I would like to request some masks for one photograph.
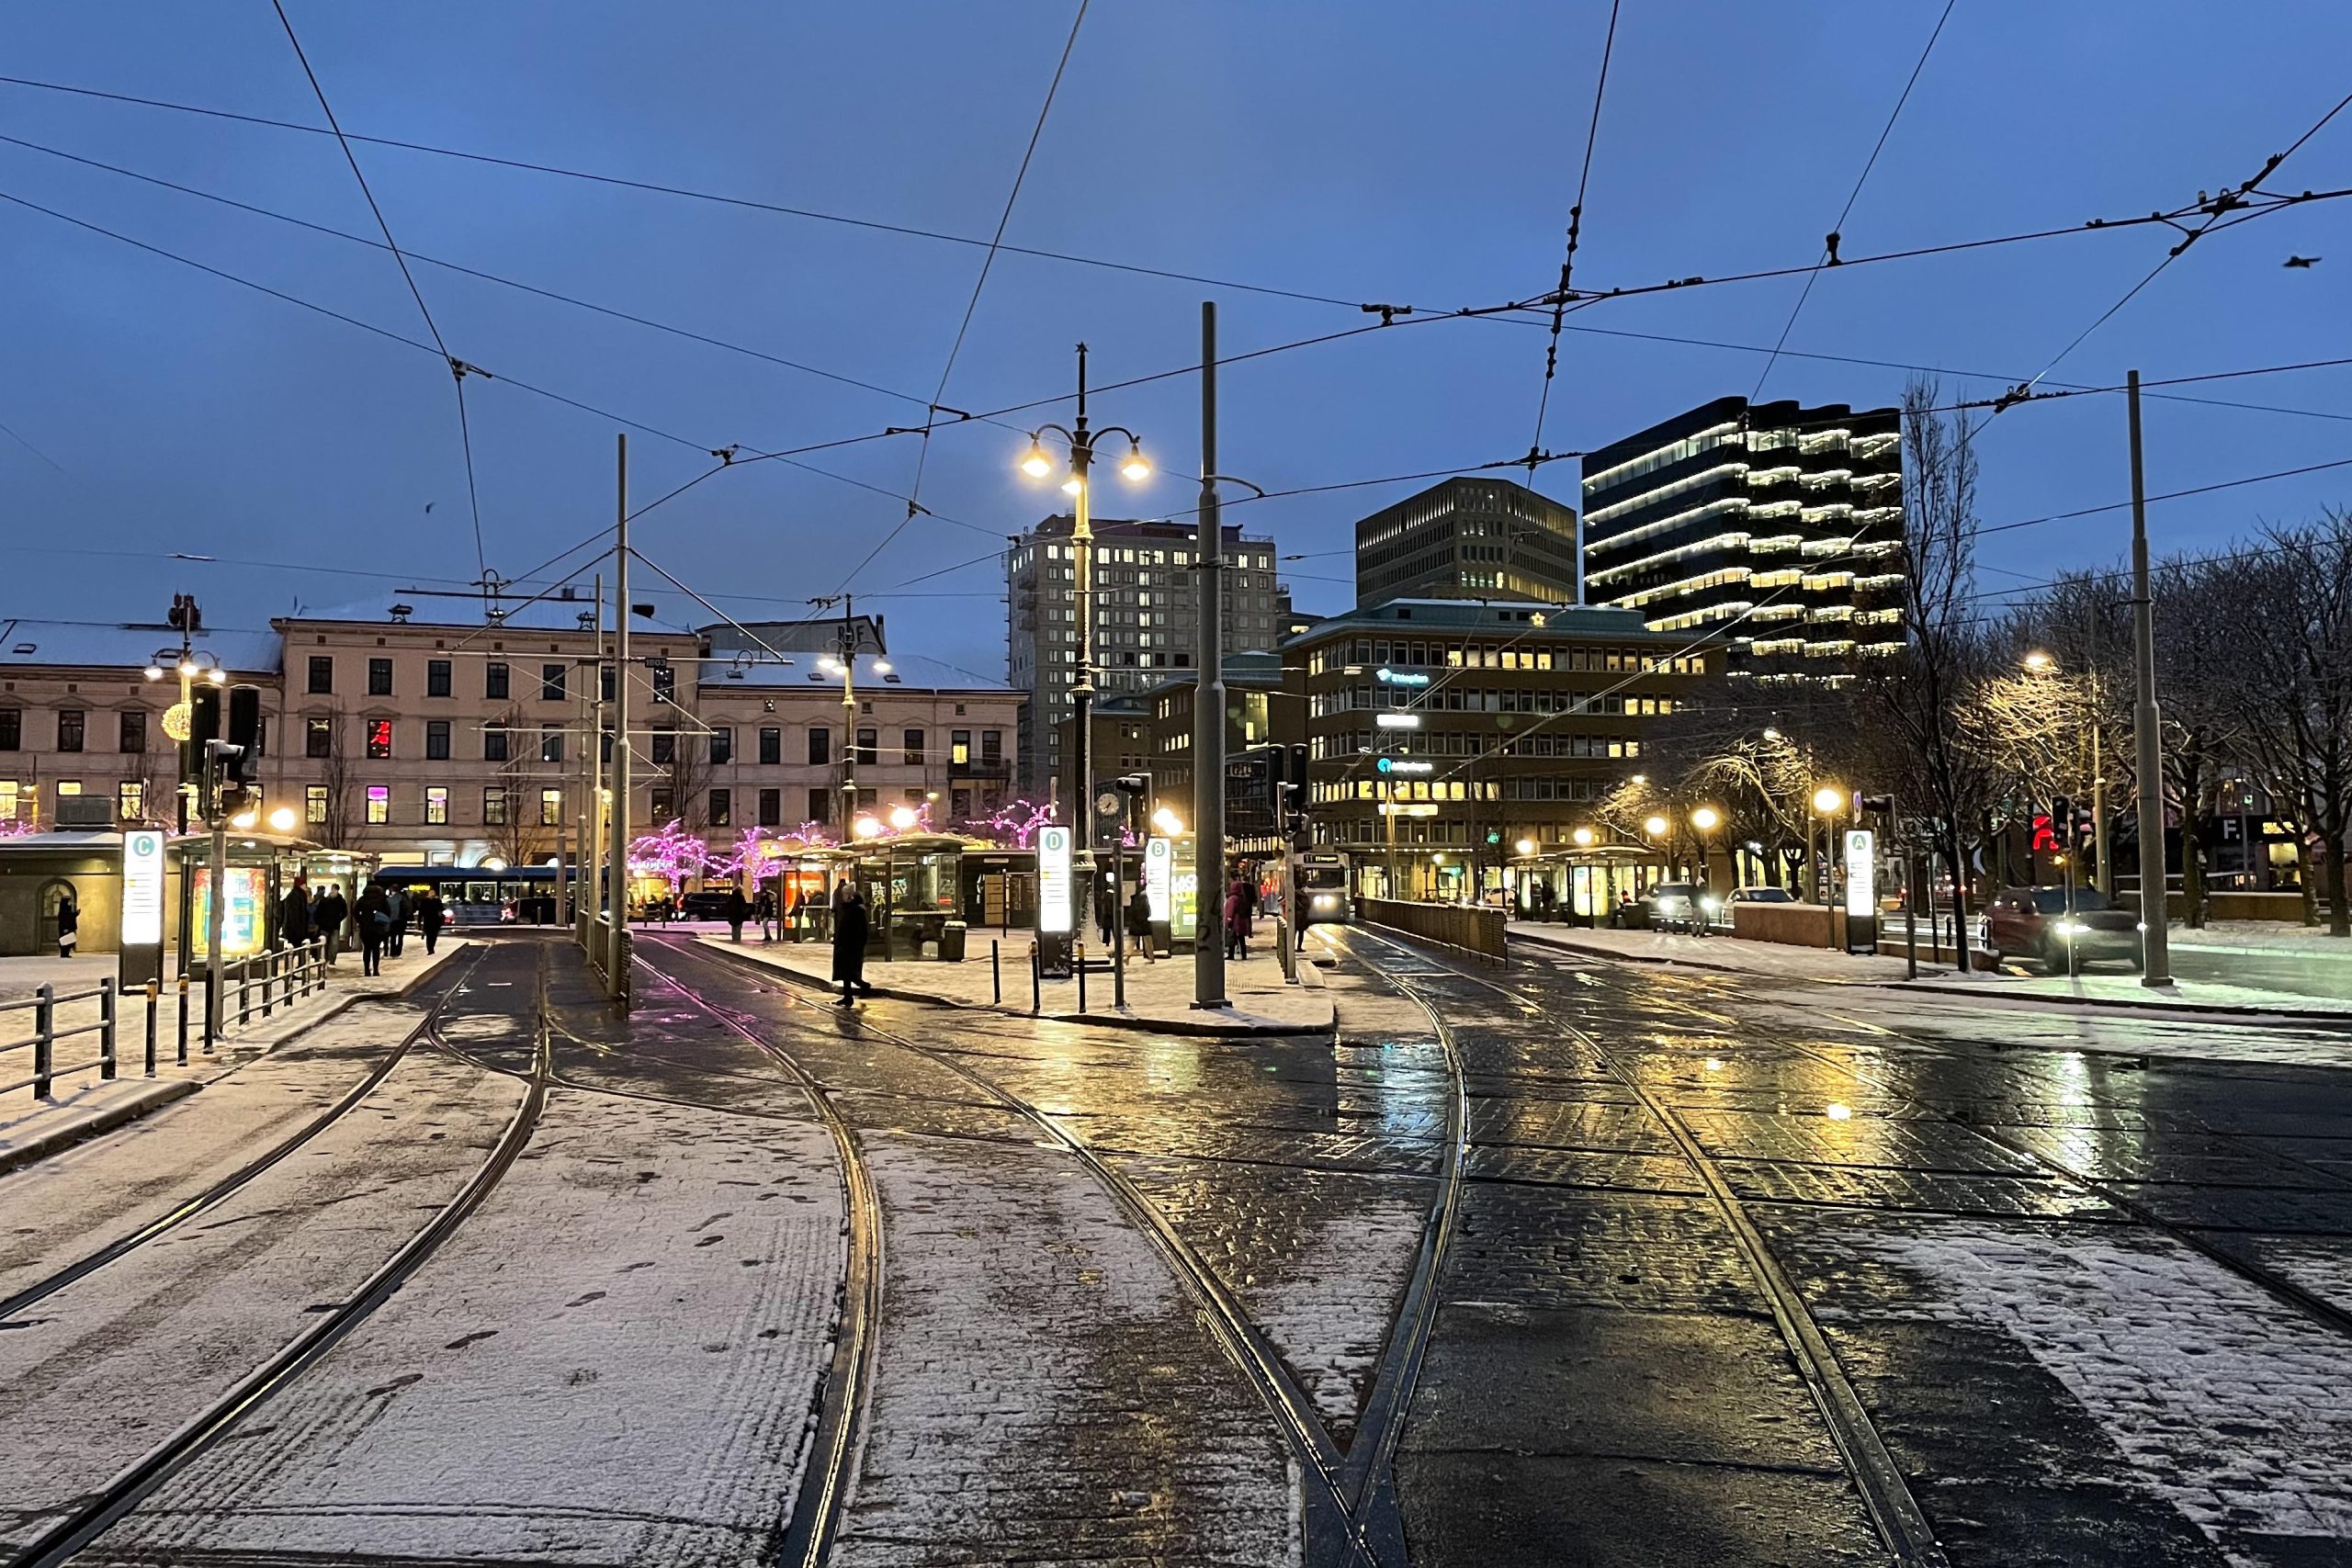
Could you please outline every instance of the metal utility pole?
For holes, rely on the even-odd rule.
[[[1092,850],[1094,807],[1092,770],[1091,704],[1094,693],[1095,593],[1090,473],[1092,454],[1087,415],[1087,345],[1078,343],[1078,389],[1075,426],[1071,438],[1070,468],[1075,486],[1072,531],[1073,597],[1078,633],[1076,673],[1071,694],[1075,728],[1076,767],[1073,830],[1074,895],[1082,901],[1073,924],[1081,924],[1094,895]]]
[[[842,756],[843,765],[842,840],[844,845],[853,845],[854,826],[860,804],[855,775],[857,713],[854,686],[854,667],[858,640],[854,615],[854,598],[844,594],[842,628],[838,638],[842,672]]]
[[[1193,718],[1194,818],[1196,834],[1195,1008],[1229,1008],[1226,989],[1225,952],[1221,931],[1213,931],[1210,911],[1222,909],[1225,852],[1226,689],[1222,671],[1222,525],[1216,475],[1216,306],[1212,300],[1202,302],[1202,478],[1197,528],[1196,570],[1198,574],[1195,694]]]
[[[616,560],[616,582],[615,607],[612,792],[609,812],[606,905],[610,927],[605,964],[608,996],[616,1002],[627,994],[626,956],[628,902],[627,862],[630,811],[630,747],[628,709],[629,623],[629,565],[627,435],[617,434]]]
[[[205,1020],[207,1043],[218,1036],[223,1026],[223,962],[224,916],[227,890],[227,821],[221,804],[221,742],[208,739],[203,768],[203,809],[210,829],[210,886],[207,915],[207,953]]]
[[[581,912],[595,896],[594,865],[600,822],[596,807],[595,777],[600,760],[602,652],[602,574],[594,579],[594,630],[591,646],[592,657],[582,665],[578,712],[579,753],[574,770],[575,808],[572,818],[578,848],[569,922],[578,931]]]
[[[2136,694],[2135,717],[2136,773],[2134,786],[2138,829],[2144,987],[2169,987],[2168,912],[2159,713],[2155,690],[2153,615],[2145,514],[2139,371],[2127,373],[2132,519],[2133,628]]]
[[[2114,889],[2108,808],[2103,770],[2102,723],[2104,709],[2101,683],[2100,626],[2106,601],[2094,608],[2090,627],[2090,654],[2087,676],[2090,696],[2090,760],[2096,865],[2094,885],[2103,896],[2111,898]]]

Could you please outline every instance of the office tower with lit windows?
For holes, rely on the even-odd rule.
[[[1442,482],[1357,522],[1355,532],[1357,603],[1365,605],[1399,598],[1504,599],[1567,604],[1578,602],[1577,513],[1510,479],[1456,477]]]
[[[1091,526],[1095,543],[1094,683],[1098,696],[1142,691],[1192,671],[1197,642],[1196,538],[1192,525],[1170,522],[1096,520]],[[1063,733],[1070,717],[1079,649],[1071,517],[1060,514],[1011,539],[1006,558],[1009,681],[1024,697],[1016,747],[1023,795],[1043,801],[1061,773]],[[1221,546],[1225,569],[1223,647],[1229,653],[1274,648],[1281,635],[1273,541],[1227,525]]]
[[[1857,661],[1902,648],[1905,558],[1900,416],[1896,408],[1857,411],[1840,403],[1806,409],[1791,400],[1761,404],[1733,397],[1719,399],[1594,451],[1583,460],[1584,584],[1589,603],[1638,610],[1652,631],[1719,637],[1729,646],[1731,673],[1762,679],[1849,680]]]

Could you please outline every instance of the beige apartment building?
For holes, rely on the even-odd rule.
[[[543,863],[578,837],[592,776],[608,758],[594,738],[598,637],[592,598],[560,595],[486,615],[479,599],[414,593],[273,620],[270,631],[199,632],[192,655],[264,690],[263,812],[291,809],[303,837],[401,863],[471,865]],[[928,804],[933,822],[985,814],[1001,802],[1012,771],[1019,697],[1000,683],[923,659],[882,653],[878,621],[860,628],[876,651],[857,656],[855,723],[845,722],[838,661],[762,637],[769,650],[746,654],[733,628],[683,629],[638,618],[631,631],[632,820],[655,826],[673,818],[718,840],[733,829],[820,821],[837,832],[844,776],[853,769],[864,805]],[[176,661],[180,634],[160,626],[14,621],[0,627],[0,823],[53,825],[60,797],[107,795],[118,820],[171,821],[177,750],[163,732],[163,713],[179,695],[177,677],[149,682],[145,668]]]

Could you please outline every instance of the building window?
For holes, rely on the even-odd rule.
[[[506,761],[509,757],[508,729],[501,724],[492,724],[485,727],[483,733],[483,760],[491,761]]]
[[[824,727],[812,726],[808,732],[808,761],[812,765],[829,765],[831,758],[830,729]]]
[[[677,739],[674,731],[666,729],[657,729],[650,738],[650,759],[655,764],[667,765],[675,762]]]
[[[118,820],[125,822],[140,821],[144,819],[144,784],[143,781],[127,780],[118,784]]]
[[[485,698],[505,701],[509,695],[509,665],[503,661],[491,661],[485,665]]]
[[[329,794],[326,785],[313,784],[305,787],[305,821],[312,825],[320,825],[327,822],[329,812]]]
[[[542,682],[541,698],[545,701],[558,702],[564,701],[567,666],[560,663],[545,663],[542,668]]]
[[[820,824],[828,823],[831,820],[832,796],[829,788],[813,787],[808,790],[808,820]]]
[[[392,756],[392,721],[389,719],[371,719],[367,721],[366,755],[372,760],[383,760]]]
[[[971,758],[971,731],[967,729],[951,730],[951,763],[960,766],[969,763]]]
[[[388,696],[393,694],[392,660],[389,658],[370,658],[368,662],[368,694],[374,696]]]
[[[674,818],[674,794],[673,788],[666,786],[655,786],[650,792],[650,818],[658,822],[667,822]]]
[[[708,794],[708,823],[715,828],[731,826],[731,790],[727,788],[713,788]]]
[[[563,793],[560,787],[545,787],[541,790],[539,824],[548,827],[560,827],[563,820]]]
[[[729,727],[718,727],[712,730],[708,739],[710,762],[715,765],[730,763],[732,759],[732,729]]]
[[[331,694],[334,689],[333,675],[334,662],[331,656],[314,656],[309,657],[307,693],[313,694]]]
[[[781,826],[781,790],[776,788],[761,788],[757,796],[758,825],[770,828]]]
[[[424,792],[424,822],[428,825],[446,825],[448,820],[448,789],[445,786],[427,786]]]
[[[310,758],[326,758],[332,754],[332,718],[312,716],[305,719],[305,755]]]
[[[0,780],[0,822],[12,823],[17,819],[22,785],[17,780]]]
[[[452,695],[452,662],[447,660],[428,660],[426,696],[447,698]]]
[[[910,766],[922,766],[925,759],[925,731],[919,728],[907,728],[903,734],[903,764]]]
[[[61,751],[79,752],[84,750],[85,716],[84,709],[61,709],[57,716],[57,750]]]
[[[561,727],[554,724],[542,724],[541,730],[540,756],[542,762],[561,763],[564,754],[564,738]]]
[[[119,714],[119,750],[124,753],[143,753],[147,748],[147,711],[143,708],[124,711]]]
[[[366,808],[366,821],[372,826],[389,823],[390,792],[390,785],[370,785],[367,787]]]
[[[84,791],[79,780],[62,780],[57,783],[56,791],[59,799],[80,796]]]
[[[857,765],[869,766],[878,765],[878,729],[872,728],[860,728],[855,733],[855,751],[854,761]]]
[[[781,728],[777,727],[761,727],[758,737],[758,761],[763,765],[779,765],[781,759]]]
[[[22,748],[22,711],[19,707],[0,709],[0,750],[15,751]]]
[[[486,826],[502,826],[507,823],[507,792],[503,786],[494,785],[484,787],[482,819]]]
[[[982,761],[993,763],[1002,761],[1002,731],[996,729],[982,731]]]

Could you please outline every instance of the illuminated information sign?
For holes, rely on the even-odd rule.
[[[160,946],[164,939],[165,870],[164,834],[156,829],[133,829],[123,834],[121,919],[121,943],[126,946]]]
[[[1427,673],[1400,671],[1383,667],[1375,672],[1379,682],[1396,685],[1423,686],[1429,685],[1430,678]]]
[[[1072,829],[1066,826],[1047,826],[1038,829],[1036,842],[1039,882],[1038,929],[1041,933],[1068,935],[1073,929],[1072,886]]]
[[[1156,925],[1171,921],[1171,879],[1173,865],[1173,844],[1169,839],[1155,837],[1148,839],[1145,847],[1144,886],[1148,904],[1149,919]]]
[[[1410,775],[1426,775],[1433,773],[1434,765],[1430,761],[1385,757],[1376,760],[1375,767],[1377,772],[1384,774]]]
[[[1876,911],[1874,836],[1870,829],[1849,829],[1844,833],[1844,853],[1846,874],[1846,911],[1849,919],[1873,917]]]

